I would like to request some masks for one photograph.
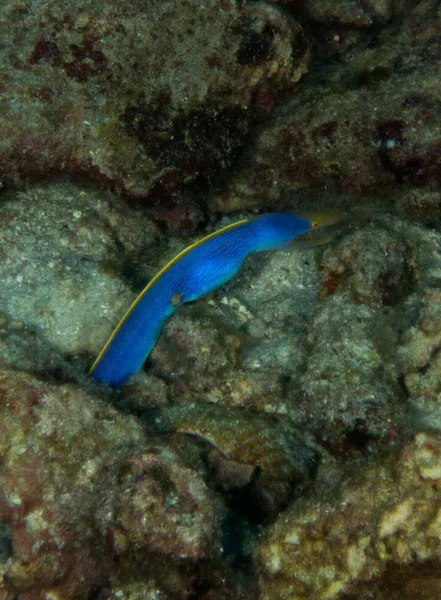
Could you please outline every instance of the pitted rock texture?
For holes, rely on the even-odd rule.
[[[439,437],[420,433],[406,445],[398,455],[394,454],[360,471],[349,473],[346,479],[334,481],[335,485],[307,500],[298,502],[275,523],[262,537],[257,554],[260,576],[260,600],[355,600],[361,598],[436,598],[441,590],[441,581],[439,577],[441,537],[440,519],[441,511],[441,443]]]
[[[25,374],[5,369],[0,372],[0,523],[10,529],[11,555],[0,566],[0,598],[16,597],[43,600],[49,597],[71,600],[82,600],[101,587],[126,586],[136,578],[137,583],[156,581],[156,586],[178,598],[186,598],[193,593],[194,582],[206,578],[197,568],[198,562],[216,558],[220,571],[224,568],[220,560],[219,520],[221,513],[213,495],[197,472],[183,465],[175,452],[147,438],[140,423],[133,417],[120,414],[106,403],[72,385],[56,386]],[[207,585],[214,588],[218,585],[218,576],[210,572]],[[191,564],[192,578],[184,575]]]
[[[350,206],[358,201],[373,204],[381,199],[390,203],[407,201],[402,195],[403,187],[414,191],[420,203],[432,204],[423,192],[438,190],[441,184],[440,156],[441,138],[435,124],[441,120],[439,101],[441,91],[439,57],[441,16],[436,2],[420,2],[415,4],[378,2],[311,2],[305,10],[311,20],[304,23],[307,36],[314,39],[311,67],[298,93],[280,104],[274,111],[270,123],[257,131],[247,153],[243,155],[234,175],[227,187],[209,199],[212,210],[235,211],[238,207],[291,206],[294,198],[298,206]],[[325,190],[348,195],[338,198],[324,194]]]
[[[282,91],[291,87],[307,70],[308,51],[299,26],[273,7],[260,3],[246,4],[211,0],[182,2],[134,2],[127,4],[114,0],[102,3],[85,0],[67,5],[44,0],[21,0],[13,4],[3,3],[0,12],[1,117],[0,172],[2,177],[14,181],[38,175],[50,176],[60,171],[76,176],[87,176],[134,197],[162,196],[189,182],[206,179],[229,165],[254,119],[266,116]]]

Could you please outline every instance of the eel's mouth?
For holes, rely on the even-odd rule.
[[[340,225],[344,221],[346,217],[345,213],[338,212],[332,213],[307,213],[299,215],[301,217],[311,221],[311,229],[307,232],[295,238],[289,242],[288,246],[294,248],[305,248],[319,246],[326,244],[333,240],[341,231]]]

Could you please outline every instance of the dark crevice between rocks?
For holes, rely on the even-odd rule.
[[[104,600],[108,597],[111,590],[111,587],[110,583],[107,583],[103,585],[96,585],[91,588],[88,593],[87,600]]]
[[[253,557],[248,550],[257,539],[260,532],[260,528],[257,524],[253,524],[245,519],[237,511],[230,509],[222,523],[222,536],[221,541],[223,549],[223,553],[232,568],[240,572],[251,581],[255,578],[255,566]]]
[[[354,452],[366,457],[370,454],[369,450],[370,446],[374,440],[372,435],[370,435],[367,431],[366,425],[362,419],[357,419],[356,426],[352,429],[347,431],[346,436],[347,443],[349,448]]]
[[[11,531],[9,526],[0,523],[0,564],[5,564],[12,555],[12,544]]]
[[[256,468],[249,484],[231,490],[227,493],[223,492],[226,498],[229,508],[236,517],[246,523],[251,532],[257,527],[263,524],[268,524],[275,521],[280,513],[285,509],[294,495],[294,486],[287,482],[277,482],[265,476],[259,468]],[[276,494],[280,490],[280,497]]]
[[[372,447],[375,443],[375,437],[367,432],[366,424],[364,419],[358,418],[352,428],[342,429],[342,434],[338,440],[332,440],[325,437],[318,437],[317,442],[327,450],[331,455],[336,457],[350,460],[365,459],[370,456]]]
[[[405,382],[405,376],[404,374],[400,374],[397,378],[397,383],[400,390],[402,391],[403,397],[405,400],[409,398],[409,394]]]

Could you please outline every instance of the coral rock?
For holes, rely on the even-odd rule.
[[[338,1],[306,0],[309,18],[307,33],[325,47],[322,60],[316,60],[315,77],[306,78],[299,93],[274,111],[269,125],[257,132],[253,145],[226,189],[211,199],[212,208],[227,211],[245,206],[292,205],[293,197],[303,204],[328,206],[334,200],[326,196],[317,198],[326,189],[350,195],[339,200],[348,206],[354,202],[354,197],[373,192],[371,202],[383,197],[404,203],[403,188],[423,188],[427,191],[438,189],[441,181],[440,157],[441,149],[441,136],[433,131],[433,122],[439,122],[441,115],[438,100],[441,94],[439,70],[440,16],[434,2],[395,3],[388,0],[356,1]],[[421,204],[434,202],[419,191],[415,192]],[[396,18],[393,26],[383,26],[393,13]],[[340,59],[333,61],[329,59],[330,52],[340,53]]]
[[[169,451],[152,449],[148,452],[129,457],[121,464],[118,476],[120,491],[114,505],[105,505],[98,520],[105,535],[110,535],[117,555],[130,550],[156,552],[167,556],[197,560],[218,553],[215,542],[217,536],[215,511],[207,489],[202,481],[194,472],[179,465],[175,455]]]
[[[162,196],[187,183],[205,178],[229,165],[253,119],[267,114],[282,91],[290,87],[307,71],[308,51],[299,26],[288,21],[278,9],[259,2],[247,5],[209,0],[202,4],[194,0],[181,4],[162,2],[122,4],[116,0],[100,4],[81,1],[66,9],[64,5],[42,0],[21,5],[3,3],[0,12],[0,36],[4,43],[0,51],[2,105],[0,155],[0,173],[4,178],[13,179],[60,172],[89,177],[135,197]]]
[[[408,424],[407,408],[395,364],[401,329],[405,329],[411,319],[407,307],[408,299],[415,293],[416,267],[414,263],[414,252],[424,235],[423,231],[401,222],[385,219],[383,227],[369,226],[348,234],[337,244],[325,250],[322,262],[322,299],[309,330],[310,354],[299,386],[291,385],[292,415],[298,426],[311,428],[330,449],[349,454],[368,451],[373,440],[388,442],[390,430],[406,431]]]
[[[193,566],[200,560],[215,555],[219,558],[218,514],[211,494],[197,473],[184,466],[171,451],[147,443],[143,429],[133,417],[122,415],[105,403],[72,386],[58,386],[47,384],[25,374],[5,370],[0,372],[0,521],[11,529],[12,555],[5,564],[1,564],[0,599],[9,600],[9,592],[27,600],[46,600],[49,596],[66,600],[82,600],[112,581],[117,586],[133,580],[133,571],[137,572],[136,583],[157,579],[157,588],[173,589],[176,598],[184,598],[191,593],[193,582],[180,571],[189,560]]]
[[[441,444],[438,437],[421,433],[406,445],[398,456],[394,455],[372,464],[357,476],[353,472],[350,479],[319,497],[299,501],[272,526],[262,538],[257,554],[260,574],[260,599],[265,600],[329,600],[379,597],[412,599],[416,597],[437,598],[441,587],[439,576],[441,536],[440,522],[441,506]],[[424,572],[425,577],[419,577],[418,572]]]

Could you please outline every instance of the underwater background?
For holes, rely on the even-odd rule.
[[[440,600],[441,590],[441,1],[433,0],[0,0],[0,600]],[[188,245],[234,222],[271,213],[338,215],[342,219],[323,246],[252,254],[234,278],[203,298],[180,307],[166,325],[142,370],[118,390],[93,380],[88,372],[115,326],[152,277]]]

